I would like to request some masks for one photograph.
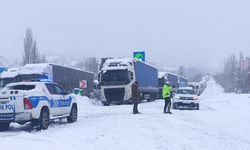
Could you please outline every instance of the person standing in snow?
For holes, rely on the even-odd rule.
[[[165,104],[163,113],[166,114],[172,114],[170,110],[171,106],[171,90],[170,83],[167,81],[168,82],[164,83],[162,94],[163,99],[165,100]]]
[[[136,81],[136,82],[132,84],[132,101],[134,105],[133,106],[133,114],[140,114],[140,112],[138,110],[138,105],[140,102],[140,97],[138,87],[139,83],[138,85],[138,81]]]

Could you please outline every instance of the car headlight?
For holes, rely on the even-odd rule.
[[[180,99],[180,96],[175,96],[175,99]]]
[[[198,96],[194,96],[193,99],[194,100],[198,100],[199,97]]]

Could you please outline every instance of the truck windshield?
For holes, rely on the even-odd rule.
[[[128,70],[109,70],[104,73],[102,73],[101,78],[101,85],[107,86],[110,85],[125,85],[129,83],[131,79],[131,75]]]

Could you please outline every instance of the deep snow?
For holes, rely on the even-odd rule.
[[[86,98],[82,98],[78,97],[79,103],[79,118],[78,122],[71,124],[62,123],[58,122],[51,124],[48,130],[39,132],[35,131],[29,132],[25,132],[25,126],[13,125],[10,131],[0,133],[0,143],[1,149],[15,150],[22,149],[31,149],[42,150],[47,149],[78,150],[96,150],[100,149],[119,150],[186,150],[250,150],[250,100],[249,95],[229,94],[223,93],[221,88],[211,79],[208,84],[207,88],[201,98],[201,110],[197,111],[181,110],[173,110],[173,115],[166,115],[162,113],[163,105],[163,101],[159,100],[149,103],[144,103],[139,105],[139,110],[143,113],[140,115],[132,115],[132,105],[125,105],[105,107],[98,105],[94,105]]]

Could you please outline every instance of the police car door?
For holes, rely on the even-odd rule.
[[[61,109],[59,106],[60,105],[59,102],[60,98],[61,100],[61,95],[58,95],[56,89],[55,90],[55,85],[52,83],[47,83],[46,86],[49,92],[49,94],[48,99],[49,97],[50,112],[53,117],[59,116],[60,115],[62,110]]]
[[[59,102],[60,111],[60,115],[64,115],[69,113],[68,110],[70,110],[71,102],[71,100],[69,96],[65,91],[63,88],[58,85],[54,85],[55,87],[56,92],[59,97],[60,98],[58,104]]]

